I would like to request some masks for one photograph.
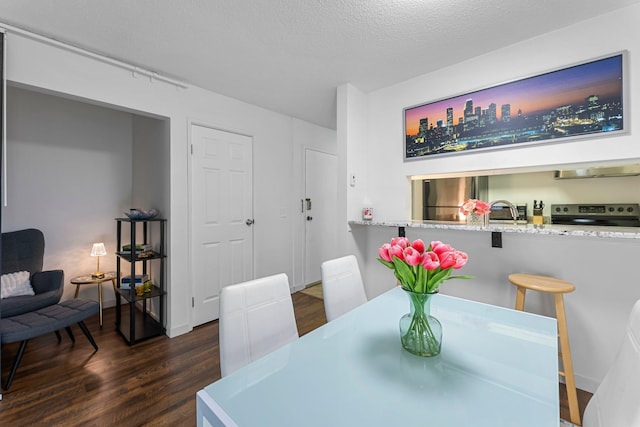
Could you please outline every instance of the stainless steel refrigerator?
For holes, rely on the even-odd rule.
[[[433,179],[416,180],[412,181],[412,220],[419,220],[448,221],[459,222],[465,221],[459,215],[459,207],[469,198],[485,200],[488,194],[488,176],[468,177]]]

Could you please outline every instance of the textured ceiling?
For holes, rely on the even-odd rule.
[[[336,128],[336,87],[349,82],[366,93],[485,53],[640,1],[636,0],[436,0],[22,0],[1,0],[0,5],[0,23],[20,28],[123,61],[206,89],[324,126]]]

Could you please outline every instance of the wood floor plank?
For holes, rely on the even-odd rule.
[[[104,326],[100,328],[97,315],[85,322],[99,346],[97,353],[75,325],[73,329],[77,340],[73,344],[64,333],[59,344],[54,334],[49,334],[30,341],[10,390],[3,392],[3,399],[0,403],[0,426],[29,426],[33,425],[64,426],[194,426],[196,419],[195,395],[197,391],[220,378],[218,338],[218,322],[214,321],[196,328],[190,333],[171,339],[160,337],[150,339],[129,347],[115,329],[115,308],[104,310]],[[292,295],[299,333],[303,335],[326,323],[323,303],[321,299],[298,292]],[[18,348],[18,343],[4,345],[2,349],[2,377],[5,382]],[[579,391],[579,404],[582,412],[591,394]],[[561,413],[565,412],[568,418],[568,408],[561,385]]]

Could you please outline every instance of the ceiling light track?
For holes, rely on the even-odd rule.
[[[0,32],[3,28],[7,34],[13,33],[53,46],[96,60],[124,69],[131,71],[134,78],[140,75],[148,77],[151,82],[158,81],[164,82],[175,86],[184,89],[188,88],[188,85],[180,81],[163,76],[153,71],[148,70],[111,58],[77,47],[12,26],[0,23]]]

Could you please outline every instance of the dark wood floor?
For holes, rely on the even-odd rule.
[[[172,339],[157,337],[129,347],[114,330],[115,312],[113,308],[104,311],[104,326],[100,329],[97,316],[85,322],[101,348],[96,353],[75,325],[76,344],[72,344],[65,334],[61,343],[51,334],[31,340],[10,390],[3,392],[3,399],[0,403],[0,426],[28,426],[32,425],[55,426],[188,426],[195,425],[195,392],[220,378],[217,321],[198,327],[192,332]],[[322,300],[297,292],[293,297],[299,331],[302,335],[326,323]],[[2,380],[6,380],[18,346],[16,342],[2,347]],[[568,420],[568,412],[563,386],[560,386],[561,404],[561,415]],[[590,397],[590,393],[579,391],[581,413]]]

